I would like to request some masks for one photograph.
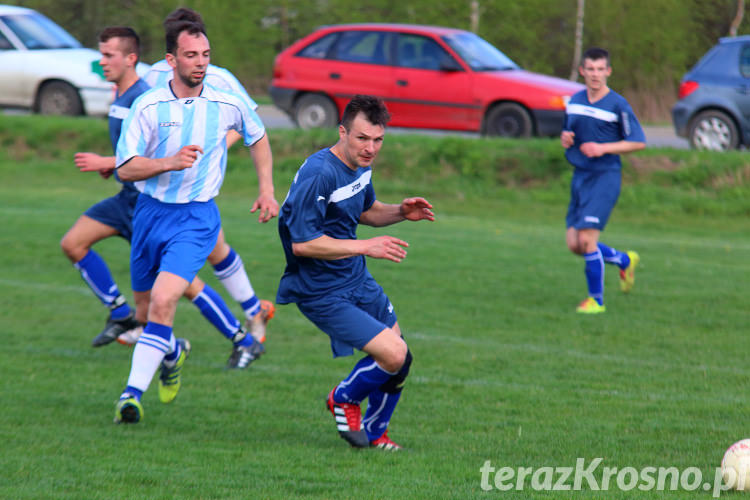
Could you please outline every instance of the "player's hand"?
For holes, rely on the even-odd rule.
[[[434,214],[431,210],[432,206],[426,199],[419,197],[410,198],[404,199],[401,204],[401,213],[406,220],[416,221],[425,219],[427,220],[434,221]]]
[[[94,153],[84,152],[79,152],[74,154],[74,162],[81,172],[91,172],[95,171],[100,172],[106,169],[110,169],[111,165],[107,164],[102,156]]]
[[[606,150],[602,144],[594,142],[581,143],[580,150],[585,156],[590,158],[599,157],[605,154]]]
[[[183,170],[192,167],[198,157],[198,153],[203,154],[203,151],[201,147],[197,145],[188,145],[181,148],[177,154],[171,157],[168,166],[168,170]]]
[[[407,253],[405,247],[409,246],[407,242],[394,237],[385,235],[366,240],[368,245],[366,250],[365,255],[371,257],[389,260],[398,263],[406,257]]]
[[[562,147],[566,149],[570,148],[574,143],[574,139],[575,133],[571,131],[562,131],[560,138]]]
[[[261,223],[265,223],[278,215],[279,211],[279,205],[275,198],[271,195],[261,194],[254,202],[250,211],[254,213],[259,210],[259,216],[258,221]]]
[[[99,175],[104,179],[109,179],[107,178],[111,177],[114,172],[114,168],[110,169],[102,170],[98,171]]]

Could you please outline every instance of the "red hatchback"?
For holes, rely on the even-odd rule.
[[[335,127],[348,100],[355,94],[377,95],[383,99],[392,115],[390,126],[471,131],[507,137],[549,136],[560,134],[565,105],[570,95],[584,88],[581,84],[520,69],[514,62],[489,43],[471,32],[450,28],[400,24],[350,24],[325,26],[296,42],[276,57],[270,94],[276,106],[285,111],[302,128]]]

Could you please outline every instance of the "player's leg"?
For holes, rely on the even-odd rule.
[[[241,305],[246,317],[245,327],[249,330],[255,338],[261,342],[265,342],[266,325],[276,312],[272,302],[265,300],[261,300],[257,297],[249,279],[242,260],[238,253],[226,243],[223,228],[219,234],[216,245],[208,258],[209,263],[213,266],[215,275],[232,297],[236,301]]]
[[[221,296],[201,279],[196,277],[185,292],[185,296],[198,308],[203,316],[224,336],[233,343],[233,348],[228,361],[228,368],[245,368],[265,352],[263,345],[246,332],[229,308]]]
[[[369,393],[368,404],[363,423],[366,432],[371,446],[389,450],[397,450],[402,448],[390,439],[387,434],[388,425],[398,403],[412,362],[412,353],[407,349],[405,359],[399,370],[382,385]],[[400,329],[397,323],[393,327],[394,332],[401,337]]]
[[[604,261],[597,244],[600,231],[593,228],[586,228],[578,230],[579,247],[585,262],[585,267],[584,271],[586,278],[588,289],[588,298],[578,307],[578,312],[592,312],[599,309],[591,306],[591,298],[595,301],[598,306],[603,307],[604,277]]]
[[[94,347],[104,345],[116,339],[118,335],[136,326],[132,310],[116,284],[107,265],[100,255],[91,248],[96,242],[119,234],[118,230],[83,214],[61,239],[61,247],[64,253],[80,273],[82,278],[97,297],[110,311],[105,329],[91,342]]]

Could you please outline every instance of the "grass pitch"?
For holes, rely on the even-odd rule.
[[[437,222],[406,223],[383,229],[361,228],[360,237],[389,233],[410,241],[409,256],[402,264],[370,260],[370,269],[392,300],[415,358],[410,378],[389,430],[392,438],[408,449],[404,454],[352,449],[339,437],[323,402],[329,390],[348,373],[356,358],[331,359],[327,338],[290,306],[279,307],[269,327],[266,355],[244,372],[224,369],[231,347],[186,300],[179,305],[174,332],[191,340],[194,350],[185,367],[182,390],[173,405],[160,405],[154,384],[144,397],[145,417],[137,426],[113,425],[114,404],[128,377],[132,350],[116,344],[93,350],[89,343],[103,325],[106,313],[58,248],[63,233],[89,205],[117,191],[114,183],[76,172],[71,159],[20,161],[5,156],[0,162],[0,249],[0,321],[3,343],[0,353],[0,497],[17,499],[86,498],[128,499],[365,498],[710,498],[702,483],[712,482],[725,448],[749,434],[747,405],[748,369],[745,362],[750,241],[747,219],[709,218],[661,213],[657,204],[647,210],[617,209],[602,240],[614,247],[639,251],[643,260],[632,295],[620,295],[615,268],[606,267],[606,314],[594,317],[577,316],[573,309],[586,294],[582,261],[566,252],[563,223],[565,205],[524,196],[484,201],[474,210],[470,199],[436,205]],[[218,200],[228,240],[242,256],[259,297],[273,299],[284,265],[275,223],[260,226],[248,212],[255,190],[251,170],[233,169]],[[604,459],[592,475],[601,489],[603,468],[696,467],[704,479],[695,491],[623,490],[612,476],[608,491],[598,491],[584,480],[581,491],[534,491],[530,473],[519,492],[511,481],[479,471],[488,461],[494,469],[575,467],[579,457],[588,465],[597,458]],[[128,245],[113,238],[97,245],[122,289],[129,294]],[[200,274],[241,314],[207,267]],[[291,176],[277,173],[277,198],[282,201]],[[537,473],[535,485],[552,487],[559,477]],[[391,203],[401,200],[394,191],[380,198]],[[428,188],[401,194],[432,195]],[[576,487],[573,475],[562,486]]]

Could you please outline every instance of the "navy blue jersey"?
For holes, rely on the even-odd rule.
[[[324,235],[337,239],[356,239],[356,231],[361,214],[371,208],[376,199],[371,180],[371,167],[351,169],[326,148],[308,157],[297,173],[279,213],[279,232],[286,258],[287,265],[278,290],[277,302],[281,304],[311,299],[327,294],[358,288],[369,275],[363,255],[334,260],[315,259],[295,256],[292,251],[292,243],[306,242]]]
[[[121,95],[117,94],[113,103],[110,107],[108,118],[109,131],[113,152],[116,152],[117,144],[121,133],[122,123],[127,116],[133,103],[141,94],[150,89],[149,85],[142,79],[139,79]],[[132,183],[123,183],[127,188],[136,189]],[[122,182],[117,175],[115,170],[115,178],[120,182]]]
[[[645,135],[641,126],[627,101],[622,96],[611,90],[601,99],[593,103],[589,102],[586,89],[572,95],[566,107],[564,130],[575,132],[574,144],[566,150],[565,155],[568,161],[577,168],[594,171],[617,170],[621,168],[620,156],[615,154],[606,154],[600,157],[588,158],[580,152],[580,144],[587,142],[607,143],[620,141],[645,142]]]

